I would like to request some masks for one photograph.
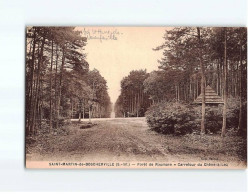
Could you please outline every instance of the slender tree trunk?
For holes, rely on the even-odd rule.
[[[240,95],[240,81],[239,83],[240,79],[239,81],[240,75],[239,77],[240,72],[239,67],[239,63],[237,63],[236,70],[236,95]]]
[[[65,58],[65,49],[63,49],[63,53],[61,66],[60,75],[59,89],[58,100],[57,111],[57,115],[56,128],[58,128],[58,125],[60,114],[61,98],[62,92],[62,85],[63,73]]]
[[[91,123],[91,106],[89,106],[89,123]]]
[[[205,68],[203,64],[202,57],[202,42],[201,38],[200,29],[201,28],[197,27],[198,38],[199,44],[199,56],[201,71],[201,86],[202,102],[202,111],[201,128],[201,134],[205,134],[205,111],[206,107],[205,102]]]
[[[240,61],[239,59],[240,63],[240,101],[239,116],[238,132],[238,133],[240,136],[243,132],[243,116],[242,112],[243,108],[243,101],[242,103],[243,97],[243,91],[242,93],[243,89],[243,70],[242,55],[242,44],[241,33],[240,35]]]
[[[192,100],[193,98],[191,97],[193,97],[192,93],[193,95],[192,90],[192,83],[190,78],[189,83],[189,99]]]
[[[51,59],[50,74],[50,119],[49,128],[49,132],[51,131],[52,127],[52,113],[53,115],[52,110],[52,75],[53,61],[53,39],[52,41],[52,49],[51,53],[52,51],[51,55]]]
[[[236,98],[237,96],[237,90],[238,86],[237,75],[238,69],[237,68],[239,63],[237,63],[237,66],[235,68],[235,76],[234,74],[235,82],[235,91],[234,92]]]
[[[129,106],[128,111],[130,113],[132,108],[130,107],[132,106],[131,103],[131,95],[129,90],[128,95],[128,102]],[[128,116],[129,118],[129,113]]]
[[[178,101],[180,101],[180,84],[178,84]]]
[[[37,98],[37,109],[36,116],[37,122],[35,130],[35,134],[37,134],[37,130],[38,128],[41,129],[42,113],[42,106],[43,102],[41,96],[42,98],[43,92],[43,83],[42,81],[43,79],[41,75],[39,79],[39,84]],[[42,62],[43,64],[43,61]]]
[[[73,119],[74,111],[74,107],[73,109],[74,103],[73,105],[73,100],[71,98],[71,119]]]
[[[81,111],[79,111],[79,122],[81,122]]]
[[[58,45],[56,45],[56,57],[55,72],[54,85],[55,91],[54,96],[55,94],[54,109],[54,110],[57,115],[57,80],[58,66],[58,60],[59,56],[58,51]],[[56,118],[56,129],[57,127],[57,122],[58,118]]]
[[[85,109],[83,107],[83,120],[85,117]]]
[[[220,64],[219,66],[219,61],[218,59],[217,68],[217,94],[220,95],[220,91],[219,93],[220,89],[220,72],[219,68]]]
[[[131,98],[131,102],[132,108],[131,110],[132,114],[134,110],[133,97],[133,91],[131,91],[131,95],[132,93]]]
[[[137,94],[136,102],[137,100],[136,107],[136,115],[138,118],[139,106],[139,94]]]
[[[176,102],[178,99],[177,90],[177,86],[175,84],[175,90]]]
[[[39,53],[38,65],[37,72],[36,87],[35,92],[35,96],[33,110],[32,114],[33,112],[32,118],[33,118],[31,130],[32,133],[35,132],[34,129],[36,125],[36,115],[38,108],[38,106],[37,108],[39,102],[38,101],[38,95],[39,95],[38,93],[40,81],[40,71],[41,71],[40,69],[43,58],[43,52],[45,41],[45,37],[43,37],[41,48],[41,51]]]
[[[231,70],[230,76],[231,74],[230,78],[229,82],[230,80],[230,86],[229,95],[230,93],[233,97],[234,95],[234,83],[235,85],[234,78],[235,78],[234,75],[234,66],[233,65],[229,65],[229,66]]]
[[[199,90],[198,79],[196,79],[196,98],[197,98],[199,94]]]
[[[223,78],[224,70],[223,72],[224,65],[224,61],[223,63],[224,58],[222,57],[221,56],[220,67],[220,93],[223,98],[224,93],[223,95],[224,90],[223,92],[224,88],[224,86],[223,81],[224,83]]]
[[[28,134],[32,133],[31,132],[32,124],[33,120],[32,115],[32,110],[33,94],[33,87],[34,77],[35,61],[35,56],[36,40],[36,29],[34,26],[34,34],[33,41],[32,56],[31,69],[31,73],[30,78],[31,76],[30,85],[30,97],[28,101],[29,102],[28,105],[29,105],[28,108],[28,113],[27,118],[28,124],[27,128],[28,130]]]
[[[223,90],[224,94],[222,95],[224,95],[224,99],[223,114],[223,120],[222,131],[221,136],[224,137],[225,137],[226,131],[226,121],[227,105],[227,35],[226,28],[224,28],[224,40],[225,38],[224,43],[224,67],[222,68],[224,68],[223,72],[224,70],[223,86],[224,92]]]
[[[83,116],[83,120],[85,117],[85,100],[83,100],[84,104],[83,105],[83,114],[82,112]]]
[[[183,86],[183,90],[184,98],[185,102],[187,98],[186,98],[187,84],[186,84],[184,85]]]

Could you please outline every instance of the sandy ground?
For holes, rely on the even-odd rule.
[[[219,137],[215,137],[210,139],[201,138],[196,135],[182,136],[162,135],[152,131],[150,131],[144,118],[129,118],[126,119],[93,120],[97,125],[87,129],[80,129],[80,124],[72,124],[69,131],[69,135],[61,135],[45,137],[39,139],[37,144],[29,149],[26,156],[27,160],[36,161],[86,161],[90,162],[97,161],[111,161],[115,162],[120,161],[137,161],[184,162],[197,162],[201,161],[222,162],[235,162],[237,165],[242,163],[238,155],[228,154],[228,151],[224,152],[225,148],[232,147],[232,145],[225,145],[225,142],[221,141]]]

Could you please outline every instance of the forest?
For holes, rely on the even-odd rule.
[[[161,131],[162,126],[166,126],[165,117],[170,118],[166,123],[172,123],[172,121],[168,113],[174,114],[174,117],[186,117],[190,114],[181,112],[178,109],[188,105],[192,106],[195,99],[202,93],[202,99],[200,111],[198,110],[200,117],[199,129],[202,134],[207,132],[206,126],[207,126],[212,123],[213,128],[219,128],[222,136],[225,136],[227,127],[232,127],[238,129],[238,133],[245,134],[246,130],[247,102],[247,29],[242,27],[237,28],[217,27],[176,27],[165,31],[164,37],[164,42],[152,50],[157,51],[162,49],[163,55],[162,59],[158,59],[159,65],[157,70],[147,73],[146,70],[132,70],[128,76],[123,78],[121,82],[121,93],[115,104],[115,111],[118,117],[138,117],[146,115],[148,124],[153,128],[160,126],[159,131]],[[210,86],[222,99],[224,104],[217,107],[207,105],[205,101],[205,90],[206,86]],[[195,109],[195,105],[190,110]],[[216,124],[211,122],[215,120]]]
[[[153,53],[160,51],[161,55],[159,59],[152,57],[155,62],[150,72],[144,67],[136,69],[132,67],[127,75],[118,76],[120,83],[120,93],[114,105],[114,114],[108,89],[107,82],[114,82],[118,80],[107,80],[101,75],[105,60],[112,66],[121,67],[109,56],[113,56],[109,49],[106,53],[96,46],[104,46],[103,42],[92,42],[83,36],[82,32],[73,27],[26,27],[26,101],[25,105],[26,153],[26,167],[35,167],[37,162],[42,162],[44,166],[51,168],[46,163],[52,161],[57,162],[108,162],[112,160],[119,162],[170,162],[174,160],[185,162],[211,162],[228,164],[228,168],[244,168],[247,164],[247,29],[239,27],[180,27],[160,29],[161,35],[161,43],[153,47],[144,46],[140,48]],[[96,65],[91,57],[99,63],[99,58],[103,64]],[[131,52],[132,57],[138,60],[139,56]],[[87,44],[93,46],[93,50],[88,50]],[[113,46],[120,44],[116,41]],[[118,52],[123,53],[121,48]]]
[[[70,119],[77,118],[81,121],[81,118],[93,118],[110,117],[111,105],[110,98],[107,91],[107,82],[97,69],[90,70],[84,50],[87,43],[87,39],[81,35],[79,31],[75,30],[75,27],[27,27],[26,36],[26,84],[25,123],[26,135],[35,135],[40,133],[38,132],[45,129],[50,132],[61,127],[65,123],[70,121]]]
[[[121,82],[121,93],[118,98],[115,104],[115,115],[118,117],[134,117],[144,116],[145,112],[152,102],[149,98],[148,94],[144,91],[144,87],[143,82],[147,79],[149,75],[146,71],[147,70],[138,70],[134,71],[131,71],[129,75],[128,76],[123,78]]]

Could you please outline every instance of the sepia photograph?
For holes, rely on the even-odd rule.
[[[122,26],[27,26],[25,32],[26,39],[25,47],[25,168],[80,169],[202,169],[247,169],[247,27],[208,27]]]

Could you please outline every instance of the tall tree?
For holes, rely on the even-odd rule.
[[[205,68],[203,63],[202,54],[203,56],[202,51],[202,44],[201,31],[200,27],[197,27],[197,35],[199,44],[198,48],[199,46],[199,61],[201,69],[201,86],[202,102],[202,110],[201,127],[201,133],[204,134],[205,134],[205,114],[206,110],[205,95]]]
[[[146,111],[150,104],[150,100],[149,100],[148,96],[144,90],[144,82],[147,78],[148,77],[148,73],[144,70],[134,70],[130,72],[128,76],[123,78],[121,82],[121,93],[115,104],[115,109],[117,113],[116,116],[126,117],[135,117],[144,116],[145,111]]]
[[[173,78],[175,84],[176,98],[178,100],[182,99],[188,101],[192,101],[192,96],[193,90],[191,89],[192,85],[195,81],[191,82],[193,78],[198,78],[196,75],[200,73],[201,77],[201,92],[203,97],[202,100],[202,112],[201,129],[201,133],[205,133],[205,85],[206,81],[205,76],[205,65],[208,61],[209,51],[209,45],[207,41],[209,39],[208,34],[209,29],[205,29],[198,27],[196,28],[178,27],[171,30],[166,31],[164,38],[165,40],[164,44],[154,49],[159,50],[163,49],[163,57],[160,63],[159,68],[163,71],[167,72],[173,70],[177,70],[181,75]],[[197,86],[193,88],[195,88],[198,94],[198,80],[196,80]]]
[[[226,28],[222,29],[224,30],[224,62],[223,66],[224,70],[223,69],[224,73],[223,77],[224,84],[223,82],[224,88],[223,86],[224,90],[224,98],[223,115],[223,120],[222,131],[221,136],[224,137],[225,137],[226,133],[226,121],[227,115],[226,117],[227,113],[227,30]]]
[[[247,28],[240,28],[238,29],[239,39],[239,55],[240,73],[240,92],[239,113],[239,119],[238,130],[238,134],[241,134],[239,135],[245,134],[244,127],[244,120],[243,107],[243,103],[246,98],[244,98],[245,95],[243,94],[246,94],[243,86],[245,85],[243,84],[248,82],[246,81],[244,81],[244,71],[243,60],[243,56],[246,56],[246,58],[245,62],[247,66],[247,55],[243,55],[243,53],[245,53],[247,53],[247,32]],[[245,48],[246,48],[246,52],[244,49],[244,52],[243,51],[243,48]]]
[[[75,31],[74,27],[27,27],[27,43],[26,78],[26,131],[28,135],[32,134],[36,134],[38,129],[41,128],[41,122],[47,119],[50,131],[53,128],[54,122],[59,123],[59,117],[68,117],[68,107],[69,103],[68,99],[73,99],[73,94],[66,93],[65,87],[69,82],[66,83],[68,73],[74,70],[81,74],[80,82],[83,78],[83,74],[88,73],[88,64],[85,60],[86,55],[83,52],[83,47],[85,46],[86,38],[82,37],[78,31]],[[74,82],[67,88],[70,88],[76,83]],[[84,90],[84,85],[82,85],[81,90]]]

